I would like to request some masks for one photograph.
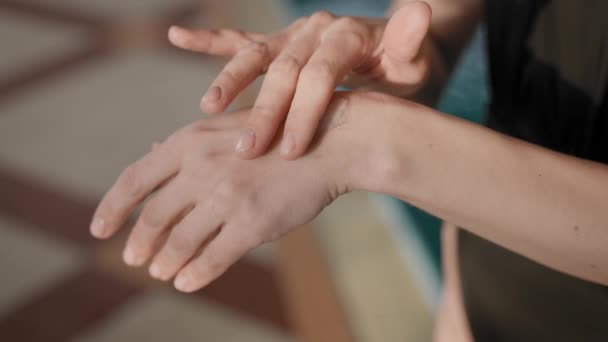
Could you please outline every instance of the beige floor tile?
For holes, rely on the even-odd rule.
[[[0,218],[0,315],[9,311],[32,296],[57,282],[81,266],[81,254],[76,247],[62,241],[55,240],[45,235],[39,234],[20,223],[4,218]]]
[[[76,28],[70,26],[38,20],[31,17],[15,14],[11,12],[0,12],[0,40],[3,45],[0,54],[0,82],[26,71],[70,53],[81,47],[84,42],[82,32]]]
[[[429,339],[432,326],[431,316],[417,289],[409,271],[398,250],[398,245],[377,213],[368,195],[364,193],[353,193],[342,197],[323,212],[313,224],[318,233],[334,277],[335,282],[355,336],[361,341],[424,341]]]
[[[23,168],[68,190],[86,194],[102,194],[122,169],[148,151],[152,142],[162,140],[176,129],[200,117],[198,105],[201,94],[218,70],[217,65],[188,58],[162,50],[136,50],[121,53],[66,74],[31,90],[28,97],[0,106],[0,161],[8,162],[18,168]]]
[[[149,292],[131,302],[110,318],[72,341],[74,342],[135,341],[159,342],[172,341],[183,341],[260,342],[291,341],[288,337],[262,324],[210,303],[202,304],[199,298],[192,302],[186,297],[173,294],[167,291],[158,290]]]
[[[118,18],[136,18],[151,17],[161,15],[172,9],[177,8],[186,4],[199,3],[203,3],[203,0],[173,0],[169,1],[163,0],[138,0],[134,1],[114,0],[20,0],[22,1],[37,4],[41,4],[58,8],[66,8],[95,17]]]
[[[224,2],[226,10],[230,13],[231,19],[234,23],[239,25],[242,29],[253,30],[259,32],[270,32],[281,28],[288,24],[287,7],[286,1],[282,0],[257,0],[254,7],[251,0],[229,0]]]

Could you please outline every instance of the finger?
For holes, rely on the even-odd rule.
[[[329,14],[321,14],[310,18],[295,35],[293,39],[270,65],[259,94],[251,113],[247,128],[242,133],[236,147],[237,152],[244,158],[253,158],[263,154],[274,139],[278,128],[284,120],[295,92],[299,74],[318,46],[320,33],[328,26],[333,17]]]
[[[155,257],[149,269],[151,275],[158,279],[167,280],[173,277],[195,254],[210,236],[219,229],[222,222],[220,217],[216,214],[212,207],[215,203],[212,201],[208,201],[196,207],[178,224],[173,229],[163,247]]]
[[[187,264],[177,275],[174,282],[174,286],[179,290],[183,292],[193,292],[207,285],[225,272],[228,268],[242,257],[248,252],[258,246],[259,242],[255,239],[245,238],[240,230],[237,227],[225,225],[219,232],[202,250],[200,254]]]
[[[244,124],[250,111],[248,110],[239,110],[233,111],[226,112],[221,115],[208,115],[199,120],[195,124],[198,130],[207,131],[223,131],[240,129]]]
[[[365,55],[364,36],[351,30],[344,30],[339,27],[350,25],[347,19],[343,24],[337,25],[335,30],[327,33],[325,38],[302,71],[297,86],[296,92],[286,121],[280,149],[281,156],[287,159],[294,159],[301,155],[305,152],[314,136],[320,120],[325,112],[335,89],[349,71],[356,67],[361,61]]]
[[[133,210],[140,204],[143,199],[159,185],[174,175],[178,170],[178,161],[173,154],[170,153],[165,146],[160,146],[124,170],[115,183],[105,195],[98,206],[92,220],[90,230],[93,236],[100,238],[107,238],[114,234],[124,223]]]
[[[418,55],[429,29],[431,21],[431,7],[426,3],[422,1],[415,1],[402,6],[391,18],[387,24],[383,37],[383,44],[385,47],[385,54],[391,59],[398,63],[408,63],[415,59]]]
[[[227,65],[213,82],[204,96],[201,101],[201,108],[204,112],[213,113],[223,112],[239,93],[256,79],[259,75],[263,73],[271,60],[271,56],[268,44],[258,42],[254,42],[241,49]]]
[[[141,266],[150,258],[157,246],[159,239],[162,235],[178,217],[189,210],[194,205],[194,196],[191,190],[191,186],[180,181],[179,179],[175,179],[165,186],[146,203],[136,223],[129,236],[123,255],[124,262],[132,266]]]
[[[226,56],[232,56],[237,53],[240,48],[254,40],[263,40],[264,36],[260,34],[246,32],[242,32],[237,30],[192,30],[177,26],[172,26],[168,32],[168,37],[170,42],[177,47],[187,50],[197,52],[213,55]]]

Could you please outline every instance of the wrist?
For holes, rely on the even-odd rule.
[[[419,129],[416,116],[423,116],[423,111],[429,109],[420,105],[383,94],[367,92],[353,92],[351,93],[337,93],[327,115],[328,120],[333,123],[328,130],[325,139],[325,154],[332,165],[330,173],[334,182],[341,188],[351,191],[357,190],[395,194],[396,182],[402,183],[407,182],[410,160],[414,153],[416,130]]]

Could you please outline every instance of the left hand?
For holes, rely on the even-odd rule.
[[[232,58],[213,82],[201,102],[201,108],[208,113],[222,113],[238,94],[259,76],[264,74],[265,78],[248,121],[235,147],[240,156],[246,159],[252,159],[264,154],[277,135],[282,135],[282,156],[287,159],[297,159],[307,151],[337,86],[342,85],[352,88],[374,90],[409,98],[415,96],[429,85],[439,72],[436,66],[437,48],[429,34],[431,22],[431,7],[423,1],[407,1],[390,19],[338,16],[322,11],[298,20],[287,27],[272,34],[261,34],[236,30],[192,30],[172,26],[169,32],[169,39],[177,47],[206,54],[228,56]]]
[[[294,161],[286,161],[279,157],[275,147],[266,155],[254,160],[244,160],[233,154],[233,141],[245,124],[249,111],[242,111],[200,120],[178,131],[138,161],[127,167],[100,203],[91,226],[91,233],[98,238],[108,238],[122,226],[133,211],[149,196],[130,235],[123,256],[128,265],[141,266],[154,255],[149,271],[153,277],[166,281],[176,276],[174,284],[181,291],[190,292],[201,288],[219,276],[247,252],[265,242],[274,240],[298,225],[308,222],[339,195],[349,188],[347,172],[354,153],[360,154],[361,150],[338,149],[341,134],[333,134],[331,121],[317,138],[318,145],[302,158]],[[333,115],[338,127],[344,124],[344,119],[339,109]]]

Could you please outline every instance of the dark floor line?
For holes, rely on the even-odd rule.
[[[64,341],[76,336],[94,324],[102,320],[140,292],[142,287],[115,278],[93,270],[82,270],[63,280],[15,310],[0,318],[0,341],[34,341],[57,342]]]
[[[104,56],[107,49],[100,44],[86,47],[80,50],[61,57],[16,75],[15,77],[5,80],[0,80],[0,103],[7,101],[17,96],[30,87],[51,79],[60,76],[65,72],[71,69],[75,68]]]
[[[70,25],[74,25],[86,28],[94,28],[104,25],[104,19],[89,16],[84,13],[77,12],[71,9],[67,8],[58,7],[58,5],[48,5],[40,3],[34,3],[26,1],[16,0],[0,0],[0,10],[10,11],[24,15],[34,17],[38,19]]]
[[[243,258],[234,265],[223,275],[207,287],[197,292],[196,295],[223,305],[254,317],[259,321],[263,321],[283,331],[288,332],[292,330],[288,322],[286,310],[278,283],[276,270]]]
[[[95,241],[88,232],[88,226],[95,207],[92,200],[73,194],[65,193],[22,172],[0,166],[0,214],[27,223],[31,227],[39,231],[74,242],[80,245],[89,245]]]

